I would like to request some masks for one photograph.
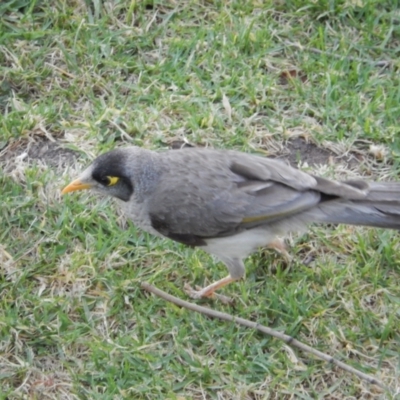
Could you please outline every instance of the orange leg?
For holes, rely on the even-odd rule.
[[[292,259],[291,255],[290,255],[286,249],[286,248],[285,244],[283,240],[279,238],[278,238],[273,241],[269,243],[266,247],[267,248],[272,249],[283,255],[284,259],[285,257],[286,262],[290,262]]]
[[[186,290],[190,297],[195,298],[193,299],[207,298],[214,297],[215,293],[215,291],[237,280],[237,279],[232,278],[230,275],[213,283],[200,290],[196,291],[189,287],[185,288],[188,290]],[[226,296],[222,296],[218,295],[218,297],[224,297]]]

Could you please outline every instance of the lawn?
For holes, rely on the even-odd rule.
[[[0,4],[0,399],[246,399],[400,399],[400,245],[398,232],[347,226],[313,226],[307,233],[286,238],[291,261],[271,250],[261,250],[246,260],[247,279],[220,291],[234,299],[234,305],[210,300],[196,303],[274,328],[385,382],[386,391],[317,358],[257,331],[187,311],[142,290],[139,283],[145,280],[173,295],[187,300],[184,284],[203,286],[226,275],[225,267],[202,252],[137,231],[109,202],[84,193],[61,196],[61,189],[98,154],[112,148],[132,144],[156,150],[187,145],[232,149],[282,158],[307,171],[338,180],[359,177],[378,180],[400,180],[400,8],[397,1],[382,0],[194,1],[3,0]]]

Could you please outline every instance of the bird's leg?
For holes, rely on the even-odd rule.
[[[189,296],[195,299],[214,297],[215,293],[215,291],[237,280],[228,275],[228,276],[213,283],[205,287],[200,290],[196,291],[191,288],[187,287],[187,292]]]
[[[267,244],[266,248],[272,249],[276,251],[282,255],[285,259],[287,263],[291,262],[292,261],[292,257],[291,256],[288,252],[286,248],[286,246],[283,240],[279,238],[276,238],[275,240]]]
[[[215,291],[231,283],[244,278],[245,274],[245,268],[242,260],[235,258],[224,258],[220,257],[227,267],[230,273],[228,276],[213,283],[197,291],[193,289],[189,286],[186,287],[186,291],[189,295],[191,297],[195,299],[205,298],[216,297],[226,303],[230,303],[232,301],[228,297],[221,295],[215,293]]]

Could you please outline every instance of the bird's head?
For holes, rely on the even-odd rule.
[[[77,179],[73,181],[62,190],[62,194],[80,190],[90,189],[103,194],[114,197],[126,202],[130,199],[134,191],[134,183],[135,165],[134,158],[137,148],[131,148],[129,149],[116,149],[101,155],[95,159],[92,163]]]

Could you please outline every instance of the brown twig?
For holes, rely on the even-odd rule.
[[[141,282],[141,288],[177,305],[188,309],[197,312],[204,314],[210,317],[232,322],[236,323],[240,325],[254,329],[281,340],[290,345],[296,347],[321,359],[342,369],[355,375],[371,384],[374,384],[388,391],[388,388],[380,381],[374,377],[364,373],[328,355],[305,344],[290,336],[254,322],[225,313],[191,303],[168,294],[146,282]]]

